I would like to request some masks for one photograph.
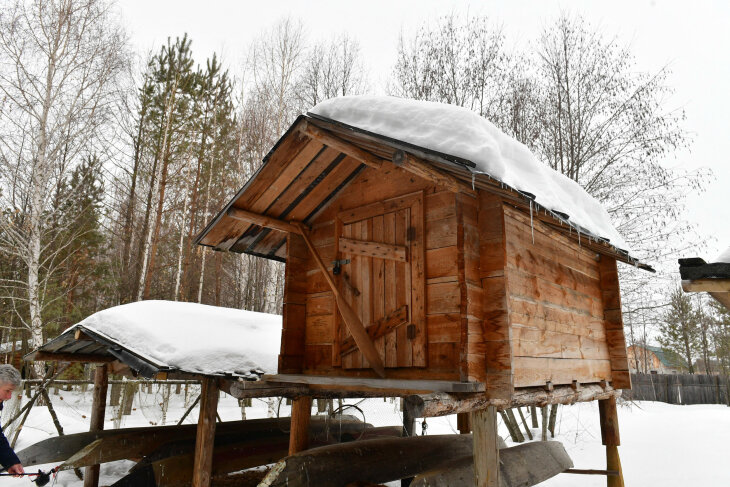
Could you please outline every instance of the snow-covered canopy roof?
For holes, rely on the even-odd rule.
[[[612,224],[606,210],[577,183],[537,160],[526,146],[500,131],[495,125],[467,108],[433,102],[412,100],[386,96],[346,96],[327,100],[315,106],[310,113],[341,122],[364,130],[469,161],[474,164],[473,173],[487,175],[517,190],[534,195],[537,203],[547,209],[567,214],[570,220],[595,236],[609,240],[613,245],[628,252],[628,245]]]
[[[41,351],[59,353],[65,352],[78,329],[93,342],[81,349],[77,339],[74,353],[99,353],[100,342],[104,351],[135,368],[131,362],[144,364],[145,368],[160,371],[176,371],[202,375],[256,378],[265,373],[276,373],[282,325],[281,316],[193,303],[151,300],[125,304],[97,312],[67,330],[60,336],[41,347]]]

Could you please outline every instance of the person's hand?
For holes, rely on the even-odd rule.
[[[12,474],[16,477],[24,473],[24,469],[22,465],[19,463],[8,468],[8,473]]]

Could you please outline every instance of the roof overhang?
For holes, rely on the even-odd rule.
[[[457,192],[475,193],[476,189],[497,193],[510,203],[532,214],[550,227],[580,241],[581,245],[599,253],[652,272],[653,268],[639,261],[600,236],[594,236],[570,220],[569,216],[540,206],[533,195],[512,188],[486,174],[474,172],[475,164],[470,161],[421,147],[312,114],[300,116],[268,153],[259,169],[244,186],[212,220],[196,239],[196,243],[219,250],[228,250],[285,262],[287,230],[283,224],[294,222],[307,225],[367,166],[378,168],[385,164],[393,164]]]
[[[680,274],[682,281],[682,287],[685,292],[708,292],[711,296],[730,310],[730,263],[706,263],[702,258],[687,258],[678,260],[680,267]]]

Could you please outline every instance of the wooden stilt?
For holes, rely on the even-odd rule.
[[[193,487],[210,487],[211,475],[216,424],[216,417],[219,394],[219,390],[216,379],[211,378],[207,378],[202,381],[202,389],[200,399],[200,410],[197,428],[194,460],[192,484]]]
[[[499,474],[499,455],[497,435],[497,414],[496,407],[490,406],[485,409],[475,411],[471,413],[471,425],[473,432],[473,450],[475,481],[475,487],[499,487],[500,483]]]
[[[411,437],[414,435],[415,427],[415,417],[411,416],[410,409],[403,407],[403,422],[402,437]],[[410,486],[413,480],[413,477],[409,477],[401,479],[401,487],[406,487]]]
[[[292,455],[308,448],[309,434],[309,426],[311,414],[311,406],[312,400],[311,396],[302,396],[292,401],[291,422],[289,449],[289,455]]]
[[[457,413],[457,428],[461,434],[467,434],[471,433],[470,417],[469,413]]]
[[[617,447],[620,445],[620,440],[616,402],[615,396],[608,399],[599,400],[599,409],[602,443],[606,446],[607,470],[617,471],[619,475],[613,476],[607,476],[607,487],[624,487],[624,483],[620,459]]]
[[[108,384],[108,374],[107,365],[98,365],[95,370],[92,408],[89,431],[99,431],[104,429],[104,424]],[[84,487],[98,487],[99,480],[100,464],[90,466],[85,468],[84,483]]]

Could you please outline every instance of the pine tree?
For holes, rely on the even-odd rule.
[[[694,374],[693,361],[693,356],[699,345],[699,328],[697,312],[694,307],[690,296],[684,292],[678,287],[671,291],[669,306],[663,317],[663,321],[660,325],[660,332],[659,341],[662,346],[678,354],[686,360],[687,367],[690,374]]]

